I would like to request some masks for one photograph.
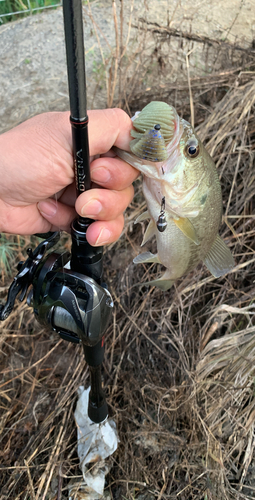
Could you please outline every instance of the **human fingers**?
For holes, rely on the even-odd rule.
[[[121,149],[129,150],[129,144],[131,139],[130,132],[132,128],[132,120],[124,111],[119,108],[111,108],[102,110],[92,110],[88,111],[88,115],[89,119],[88,124],[89,148],[91,156],[107,153],[114,144]],[[70,112],[49,112],[38,116],[23,123],[25,126],[30,128],[35,126],[33,120],[36,121],[37,128],[37,132],[43,143],[47,147],[52,148],[54,141],[56,155],[59,155],[61,149],[65,149],[69,155],[72,149],[71,127],[69,118]]]
[[[14,234],[25,235],[39,233],[45,233],[49,231],[53,231],[58,230],[51,222],[47,220],[42,216],[38,210],[36,204],[27,206],[20,207],[16,207],[6,206],[6,204],[0,200],[0,232],[5,232],[10,234]]]
[[[136,169],[122,160],[116,157],[102,157],[93,161],[90,166],[91,176],[92,181],[101,186],[106,188],[120,191],[126,188],[131,185],[134,181],[140,174]]]
[[[102,238],[110,243],[118,239],[122,231],[124,223],[123,213],[132,200],[134,191],[132,185],[121,191],[116,191],[98,188],[92,189],[81,194],[76,201],[76,212],[73,207],[69,205],[70,200],[66,192],[62,195],[61,200],[47,199],[42,201],[37,204],[37,208],[43,218],[53,227],[59,230],[70,231],[70,226],[73,219],[77,216],[77,212],[81,215],[98,221],[92,223],[90,227],[93,226],[89,231],[87,237],[91,245],[103,243],[96,243],[98,239],[102,240]],[[63,203],[64,199],[67,203]]]
[[[37,204],[37,207],[42,217],[49,222],[52,226],[58,230],[63,230],[70,233],[70,225],[73,220],[77,215],[74,208],[59,201],[56,201],[52,199],[48,199],[42,201]]]
[[[115,220],[107,221],[97,221],[93,223],[88,227],[86,235],[88,241],[90,245],[95,246],[105,245],[117,241],[120,236],[124,226],[124,217],[121,213]]]
[[[134,193],[133,187],[132,185],[121,191],[117,191],[97,188],[89,190],[81,194],[77,199],[75,206],[77,213],[82,216],[102,221],[107,221],[116,219],[119,215],[123,213],[132,200]]]
[[[125,150],[129,150],[129,144],[131,139],[130,132],[132,128],[132,122],[129,116],[122,110],[118,108],[109,108],[111,109],[99,110],[93,110],[88,112],[89,119],[88,128],[90,155],[104,154],[108,152],[113,145]]]
[[[68,112],[60,113],[52,112],[36,116],[0,136],[0,142],[2,174],[0,188],[1,198],[11,205],[21,205],[31,204],[50,197],[73,182],[74,176],[71,127]],[[128,149],[130,140],[130,131],[132,127],[132,121],[125,112],[119,109],[107,109],[89,111],[89,122],[88,126],[90,153],[91,156],[107,153],[114,144],[123,149]]]

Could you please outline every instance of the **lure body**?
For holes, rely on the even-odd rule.
[[[156,102],[148,104],[133,120],[134,129],[136,133],[136,120],[139,119],[139,127],[142,128],[144,115],[144,133],[137,137],[135,146],[136,154],[114,148],[117,155],[140,171],[143,175],[143,192],[147,203],[148,211],[140,216],[137,221],[150,219],[142,244],[146,243],[152,236],[156,235],[157,245],[157,255],[147,252],[139,255],[134,259],[134,263],[157,262],[163,264],[167,269],[161,278],[148,283],[164,290],[169,289],[176,280],[196,267],[198,263],[202,260],[213,275],[217,277],[227,273],[234,265],[234,260],[228,248],[218,234],[222,216],[222,200],[221,189],[217,172],[214,162],[195,133],[190,124],[178,116],[174,108],[165,103],[161,103],[158,112]],[[165,145],[165,152],[166,160],[157,161],[158,152],[155,150],[155,160],[151,161],[152,154],[149,161],[145,156],[143,144],[144,136],[148,136],[148,128],[153,129],[155,124],[161,125],[160,116],[163,104],[168,114],[169,125],[167,139],[164,132],[164,126],[160,128]],[[154,116],[147,125],[148,108],[153,106]],[[165,222],[163,232],[158,225],[161,216],[161,222]],[[131,140],[130,149],[134,151]],[[139,150],[139,140],[142,144]],[[162,200],[165,201],[162,209]]]

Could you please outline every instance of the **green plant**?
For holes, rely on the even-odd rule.
[[[31,0],[33,1],[27,0],[0,0],[0,24],[5,23],[12,21],[30,14],[37,11],[50,6],[54,7],[59,4],[58,0]]]
[[[0,271],[3,277],[6,275],[10,275],[12,272],[12,266],[15,259],[15,254],[19,248],[19,244],[11,239],[6,235],[2,235],[0,241]]]

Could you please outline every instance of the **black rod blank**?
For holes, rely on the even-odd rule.
[[[63,9],[65,34],[66,52],[68,72],[70,106],[71,116],[80,121],[86,120],[87,114],[86,91],[85,61],[84,54],[84,40],[83,33],[82,10],[81,1],[63,0]]]
[[[70,109],[71,113],[70,120],[72,128],[73,148],[76,188],[77,196],[91,187],[89,160],[88,123],[86,96],[86,84],[85,67],[84,44],[81,0],[63,0],[63,8],[65,37],[68,77],[69,91]]]

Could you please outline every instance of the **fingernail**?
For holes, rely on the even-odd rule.
[[[56,215],[57,209],[57,205],[55,201],[53,200],[49,200],[45,201],[42,201],[37,204],[37,207],[41,214],[46,216],[49,217],[54,217],[52,216]]]
[[[112,233],[108,229],[104,228],[103,228],[100,233],[95,243],[95,245],[103,245],[108,243]]]
[[[109,170],[104,167],[99,167],[95,169],[94,168],[91,175],[94,182],[104,183],[108,182],[111,178],[111,174],[110,174]]]
[[[99,214],[102,209],[102,205],[101,204],[98,200],[94,199],[92,200],[91,200],[87,203],[81,208],[81,215],[83,215],[89,217],[93,217],[98,214]]]

